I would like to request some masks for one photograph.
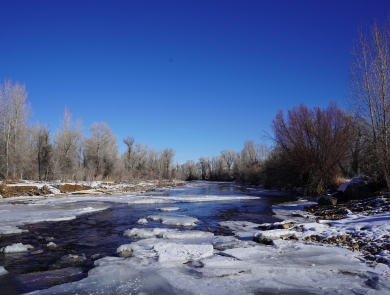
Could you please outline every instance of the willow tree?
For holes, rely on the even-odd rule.
[[[276,171],[278,178],[283,180],[283,178],[292,183],[284,183],[288,187],[303,187],[306,194],[317,193],[321,193],[328,187],[333,185],[340,172],[340,163],[348,157],[354,133],[350,118],[342,110],[338,108],[336,103],[331,103],[325,110],[318,107],[311,109],[302,104],[288,111],[286,117],[281,110],[272,123],[274,134],[274,139],[278,153],[278,159],[281,167],[289,168],[285,171],[289,174],[293,174],[293,178],[288,175],[283,175],[281,171]]]

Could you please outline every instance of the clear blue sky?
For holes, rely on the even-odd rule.
[[[0,0],[0,84],[7,78],[26,84],[33,113],[31,120],[49,124],[53,135],[57,128],[65,106],[69,108],[75,118],[82,117],[85,135],[93,122],[106,121],[117,136],[120,150],[125,151],[121,140],[129,134],[137,141],[159,150],[169,146],[176,151],[175,161],[182,163],[189,159],[196,160],[201,156],[213,156],[225,149],[241,150],[245,140],[250,139],[261,143],[264,131],[269,132],[272,119],[280,109],[286,110],[303,103],[311,107],[326,107],[330,101],[337,101],[342,107],[348,94],[346,87],[350,58],[350,50],[359,25],[372,23],[374,18],[385,20],[390,10],[390,0],[317,0],[234,1],[148,0],[126,1],[70,0],[42,1]]]

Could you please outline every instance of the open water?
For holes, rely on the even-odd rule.
[[[146,225],[140,225],[136,222],[141,218],[154,214],[185,215],[198,218],[200,221],[194,229],[214,232],[217,235],[230,235],[229,230],[218,225],[219,221],[232,220],[239,220],[257,223],[272,222],[278,221],[272,214],[271,205],[293,200],[293,198],[273,193],[268,195],[255,188],[239,186],[233,183],[225,182],[194,182],[192,186],[154,192],[153,195],[173,196],[178,195],[238,195],[261,196],[261,199],[247,200],[234,200],[190,203],[137,205],[113,204],[108,210],[82,215],[73,220],[58,222],[47,222],[25,225],[23,229],[28,229],[28,233],[0,236],[0,248],[15,243],[31,244],[34,249],[26,253],[4,254],[0,252],[0,263],[9,273],[0,277],[0,294],[21,294],[50,287],[59,284],[79,280],[87,276],[87,272],[92,268],[95,260],[105,256],[117,256],[116,250],[120,245],[132,242],[128,237],[122,236],[125,230],[135,227],[167,227],[158,222],[151,221]],[[180,211],[168,212],[160,212],[156,208],[169,207],[180,207]],[[50,249],[46,246],[51,240],[59,247]]]

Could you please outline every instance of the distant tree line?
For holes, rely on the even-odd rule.
[[[173,165],[174,151],[170,148],[157,151],[139,143],[135,143],[134,137],[129,136],[123,140],[127,147],[125,154],[119,155],[116,136],[112,132],[110,128],[105,122],[93,123],[90,127],[90,137],[85,136],[82,132],[81,120],[73,120],[69,110],[65,109],[60,127],[53,136],[47,125],[42,125],[38,122],[33,126],[28,126],[27,121],[30,114],[30,108],[27,102],[27,92],[24,85],[7,80],[0,87],[0,176],[4,179],[63,180],[70,181],[93,180],[113,180],[156,179],[168,179],[176,177],[176,166]]]
[[[248,183],[259,183],[264,179],[263,174],[263,166],[270,153],[270,148],[265,144],[256,143],[250,139],[244,142],[244,146],[240,152],[238,152],[231,150],[225,150],[220,152],[220,155],[211,157],[201,157],[197,162],[190,160],[180,166],[180,170],[187,180],[192,180],[197,179],[219,181],[227,181],[236,180]]]

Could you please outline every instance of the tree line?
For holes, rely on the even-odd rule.
[[[118,181],[140,179],[167,179],[176,177],[175,167],[173,163],[175,152],[170,148],[157,151],[135,141],[131,135],[123,140],[127,148],[126,152],[120,155],[118,151],[117,139],[108,125],[104,122],[93,123],[90,127],[90,137],[85,136],[82,132],[81,119],[73,120],[71,112],[65,108],[60,127],[53,136],[47,125],[42,125],[38,122],[32,126],[27,125],[30,112],[30,107],[26,100],[27,94],[25,85],[7,80],[0,87],[0,176],[4,179],[27,179],[43,181],[54,180],[76,181],[87,180],[114,180]]]

